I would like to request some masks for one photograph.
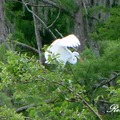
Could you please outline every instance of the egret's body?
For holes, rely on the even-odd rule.
[[[63,64],[63,67],[66,63],[67,62],[68,62],[72,64],[75,64],[77,61],[78,56],[79,58],[79,53],[77,52],[72,52],[67,48],[70,47],[75,48],[79,46],[80,44],[79,40],[78,39],[75,35],[72,34],[68,36],[61,39],[58,39],[56,40],[50,45],[45,53],[45,55],[46,63],[50,63],[49,60],[49,56],[53,59],[55,58],[58,62]]]

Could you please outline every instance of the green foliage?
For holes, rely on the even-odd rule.
[[[22,55],[15,53],[11,52],[7,52],[6,56],[7,60],[7,64],[1,62],[0,67],[1,72],[0,75],[1,80],[0,85],[1,94],[5,96],[0,98],[2,102],[1,106],[2,108],[7,110],[8,112],[11,108],[13,108],[11,112],[13,111],[13,118],[20,117],[29,117],[32,119],[53,119],[57,120],[62,119],[78,119],[82,117],[88,113],[93,114],[88,112],[90,111],[84,111],[89,108],[86,108],[82,109],[83,106],[78,98],[77,102],[74,102],[74,98],[76,95],[76,93],[82,90],[82,87],[75,82],[74,81],[73,74],[69,75],[70,71],[69,72],[65,70],[64,72],[60,70],[57,68],[56,70],[52,71],[51,72],[46,69],[37,62],[36,62],[34,57],[30,58],[26,55]],[[23,112],[22,111],[23,115],[19,115],[14,111],[21,106],[27,105],[31,105],[29,104],[34,104],[35,106],[28,108],[27,111]],[[5,115],[5,111],[4,110],[0,113],[3,114],[6,118],[10,116],[10,114]],[[81,111],[83,114],[83,116],[80,115]],[[91,119],[94,118],[94,114],[91,118]],[[9,100],[12,99],[12,102]],[[7,108],[5,107],[3,106],[7,106]],[[1,92],[4,91],[3,93]],[[73,103],[72,101],[73,98]]]
[[[119,79],[117,85],[113,87],[109,87],[105,83],[104,87],[96,88],[93,92],[92,88],[96,85],[102,82],[103,78],[108,78],[109,80],[111,74],[115,71],[119,71],[120,69],[119,63],[120,59],[118,51],[120,50],[119,46],[120,42],[118,41],[110,41],[106,43],[106,47],[102,47],[101,54],[100,58],[96,58],[96,56],[88,48],[83,52],[81,56],[83,58],[83,62],[79,62],[73,66],[66,66],[66,68],[62,69],[58,66],[51,71],[42,66],[36,61],[34,57],[29,57],[25,54],[20,54],[11,52],[7,52],[5,56],[7,61],[7,63],[0,62],[0,77],[1,79],[0,84],[0,88],[2,97],[0,97],[1,101],[1,110],[2,108],[1,116],[4,116],[6,118],[11,117],[12,114],[13,119],[17,117],[21,119],[25,118],[36,119],[52,119],[56,120],[63,119],[85,119],[96,120],[97,116],[91,112],[91,111],[87,106],[83,104],[83,101],[78,97],[80,96],[84,99],[89,102],[89,104],[93,110],[97,112],[98,101],[100,96],[104,99],[111,103],[118,104],[120,100],[118,96],[119,96]],[[21,114],[16,113],[15,111],[22,106],[31,105],[32,103],[34,106],[29,107],[26,111],[22,111]],[[117,114],[107,114],[104,116],[107,120],[111,115],[113,119],[119,115]],[[11,110],[12,106],[12,113],[6,114],[5,113],[6,109],[7,111]],[[100,44],[104,46],[104,41]],[[95,104],[92,104],[93,99],[95,102]],[[113,96],[117,96],[117,98]],[[11,101],[12,98],[12,103]]]
[[[76,4],[74,0],[60,0],[60,3],[64,9],[68,11],[72,14],[76,11]]]
[[[120,31],[120,23],[119,25],[120,21],[120,13],[118,12],[120,9],[120,7],[116,7],[118,8],[114,8],[110,9],[110,18],[106,21],[101,24],[102,23],[98,23],[97,31],[92,33],[92,35],[90,36],[92,36],[94,40],[115,40],[120,38],[120,35],[118,31]]]
[[[4,54],[5,56],[6,50],[6,46],[4,44],[0,44],[0,61],[1,61],[5,62],[6,60]]]
[[[21,3],[19,2],[14,2],[6,1],[5,8],[6,15],[6,19],[10,25],[11,24],[14,25],[14,32],[12,29],[13,35],[13,39],[30,45],[34,45],[34,47],[36,42],[35,40],[34,29],[34,25],[32,19],[32,14],[30,14],[25,8],[25,11],[23,11],[23,7]]]
[[[20,42],[25,41],[25,38],[23,33],[19,31],[17,31],[13,33],[10,37],[10,39],[18,41],[22,41]]]
[[[57,28],[62,34],[62,35],[66,36],[64,35],[71,33],[73,29],[73,21],[70,16],[67,15],[63,13],[60,17],[56,22],[56,23],[53,27]],[[57,35],[58,35],[58,34],[57,33]]]
[[[94,83],[92,82],[97,82],[97,80],[103,77],[106,78],[108,78],[110,74],[111,73],[115,71],[119,71],[120,69],[119,62],[120,58],[118,50],[119,52],[120,50],[120,44],[119,40],[115,40],[117,41],[107,41],[107,43],[103,41],[103,42],[100,43],[103,45],[105,44],[105,48],[100,48],[101,53],[101,57],[97,58],[89,49],[86,49],[82,54],[83,59],[84,57],[84,61],[77,65],[77,66],[74,71],[76,71],[76,75],[80,80],[80,77],[83,83],[83,79],[82,78],[84,78],[85,83],[89,85],[90,86]],[[89,83],[87,82],[88,80],[89,82]],[[83,72],[80,72],[81,71]]]
[[[3,120],[24,120],[24,116],[23,118],[22,114],[16,114],[14,109],[10,108],[6,107],[8,106],[3,106],[1,107],[0,108],[0,119]]]

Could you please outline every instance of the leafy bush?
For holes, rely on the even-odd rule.
[[[109,41],[106,47],[101,47],[101,55],[98,59],[88,48],[83,52],[81,56],[83,58],[83,62],[79,62],[75,65],[71,65],[67,64],[65,68],[61,69],[58,64],[55,69],[49,69],[39,64],[34,57],[29,57],[25,54],[20,54],[12,52],[7,52],[5,56],[6,57],[6,61],[4,64],[1,60],[0,65],[0,88],[2,97],[0,97],[1,101],[1,116],[7,118],[14,117],[12,118],[20,117],[21,120],[24,118],[37,119],[53,119],[57,120],[62,119],[84,119],[95,120],[100,116],[97,111],[101,114],[101,109],[99,108],[101,105],[100,100],[106,101],[109,103],[108,108],[113,103],[119,104],[120,99],[119,98],[119,82],[112,82],[115,84],[107,85],[111,83],[104,84],[100,86],[99,85],[106,80],[108,80],[113,76],[115,71],[117,75],[120,69],[119,63],[120,59],[118,51],[120,50],[119,45],[120,45],[119,41]],[[104,117],[109,118],[111,115],[113,119],[119,114],[110,114],[106,113]],[[8,110],[12,109],[13,113],[5,114],[5,111],[10,111]],[[100,44],[104,46],[104,41]],[[118,96],[117,100],[114,96]],[[17,114],[21,112],[23,114]],[[118,77],[115,80],[117,81]]]

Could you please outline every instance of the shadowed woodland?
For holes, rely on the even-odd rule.
[[[0,119],[3,120],[120,120],[120,44],[120,0],[0,0]],[[44,53],[49,45],[56,39],[69,35],[69,34],[73,34],[77,36],[81,44],[77,51],[80,53],[81,61],[80,60],[74,65],[67,63],[63,69],[60,64],[56,63],[50,64],[46,64],[45,61]]]

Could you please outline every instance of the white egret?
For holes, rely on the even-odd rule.
[[[67,48],[69,47],[74,48],[74,49],[80,45],[80,43],[78,39],[75,35],[71,34],[72,35],[69,35],[61,39],[58,39],[56,40],[50,45],[45,53],[45,57],[46,61],[45,63],[50,63],[49,56],[52,60],[55,59],[58,61],[58,62],[63,64],[64,67],[66,63],[67,62],[68,62],[72,64],[76,64],[77,60],[78,57],[79,59],[79,53],[75,51],[74,52],[70,51],[71,50]]]

